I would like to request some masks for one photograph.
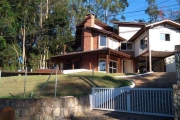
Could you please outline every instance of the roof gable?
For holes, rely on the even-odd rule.
[[[176,28],[180,29],[180,24],[171,20],[161,20],[163,21],[159,21],[154,23],[148,24],[143,27],[133,36],[128,40],[131,41],[131,42],[136,40],[139,36],[145,32],[145,30],[150,29],[150,28],[153,29],[153,28],[163,24],[167,24]]]
[[[164,20],[153,23],[146,25],[146,27],[149,27],[154,28],[152,27],[157,26],[163,24],[168,24],[176,28],[180,29],[180,24],[174,21],[167,19],[165,20]]]

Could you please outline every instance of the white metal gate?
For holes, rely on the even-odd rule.
[[[174,116],[173,113],[174,113],[173,108],[172,89],[168,88],[92,88],[92,109],[106,110],[115,111],[125,112],[134,113],[151,115],[164,116],[172,117]]]

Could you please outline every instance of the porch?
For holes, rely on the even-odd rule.
[[[113,50],[109,48],[103,48],[101,49],[94,50],[88,51],[83,51],[65,54],[60,55],[52,57],[51,56],[50,62],[54,64],[59,64],[57,65],[61,66],[61,70],[80,69],[86,69],[90,70],[94,69],[96,71],[100,71],[108,73],[122,73],[126,72],[127,73],[131,73],[135,72],[135,66],[134,59],[129,55],[125,53],[119,51]]]

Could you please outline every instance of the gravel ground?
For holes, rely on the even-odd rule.
[[[87,113],[87,115],[83,117],[72,118],[71,120],[172,120],[175,118],[167,117],[162,117],[158,116],[146,115],[135,114],[125,113],[119,112],[103,111],[97,110],[93,110],[89,113]]]

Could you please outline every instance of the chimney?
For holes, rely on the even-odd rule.
[[[94,26],[95,17],[94,14],[88,13],[90,14],[85,15],[85,19],[89,17],[91,18],[87,19],[86,24],[85,22],[85,26],[91,27],[95,27]]]
[[[91,13],[89,13],[85,15],[85,19],[90,16],[92,18],[94,18],[95,15]]]

